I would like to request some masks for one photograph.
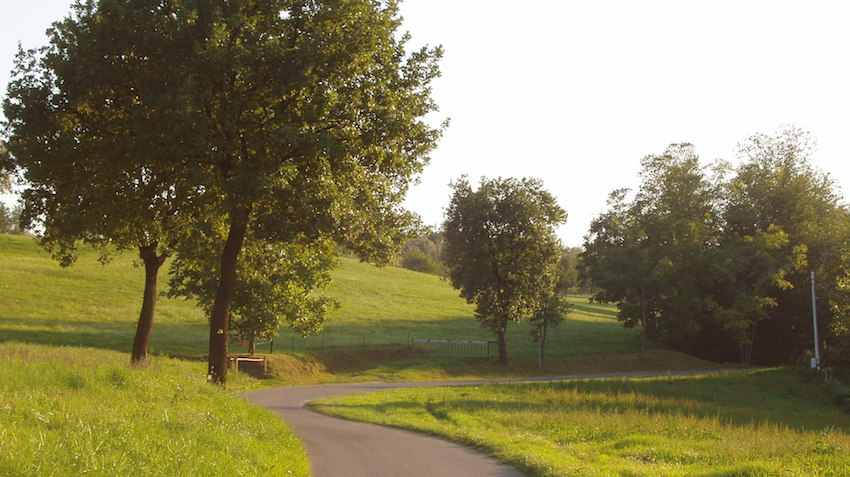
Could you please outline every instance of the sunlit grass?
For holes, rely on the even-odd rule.
[[[249,405],[233,395],[205,382],[202,364],[155,357],[147,369],[131,369],[128,354],[95,349],[59,347],[0,342],[0,475],[17,476],[143,475],[148,476],[230,476],[309,475],[309,466],[303,446],[286,425],[269,411]],[[234,386],[244,385],[244,377],[234,376]]]
[[[820,475],[843,476],[850,467],[850,417],[831,405],[816,384],[803,382],[792,369],[742,372],[707,376],[609,380],[407,389],[323,399],[310,404],[319,411],[348,418],[413,429],[445,437],[472,446],[534,476],[681,476]]]

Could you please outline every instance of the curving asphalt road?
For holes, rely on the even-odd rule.
[[[687,371],[656,373],[626,373],[522,379],[394,383],[364,383],[281,388],[243,393],[248,401],[272,410],[289,423],[305,444],[314,477],[438,477],[475,476],[518,477],[522,475],[512,467],[500,464],[490,458],[459,445],[419,433],[325,416],[310,410],[305,404],[314,399],[337,395],[396,388],[460,385],[576,379],[696,374],[717,371]]]

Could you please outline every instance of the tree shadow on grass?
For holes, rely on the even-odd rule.
[[[130,353],[135,333],[133,322],[74,321],[39,319],[20,319],[0,318],[0,342],[8,342],[12,341],[60,346],[88,347],[106,349]],[[174,357],[196,357],[207,352],[208,346],[208,328],[202,324],[166,323],[154,324],[149,347],[150,354],[162,354]]]

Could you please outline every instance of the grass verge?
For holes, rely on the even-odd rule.
[[[794,475],[844,476],[850,465],[850,417],[831,405],[818,384],[804,382],[792,369],[769,369],[699,376],[632,379],[580,380],[545,383],[404,389],[323,399],[311,403],[312,408],[330,415],[418,430],[468,445],[516,467],[529,476],[689,476],[712,477]]]
[[[155,357],[146,369],[130,369],[128,354],[103,350],[0,342],[0,475],[31,476],[257,476],[309,476],[309,466],[304,447],[288,427],[270,411],[250,405],[229,393],[204,382],[203,364]],[[234,387],[251,387],[244,376],[234,376]]]

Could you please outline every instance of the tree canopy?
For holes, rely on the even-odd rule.
[[[468,302],[476,304],[475,315],[483,327],[497,335],[499,344],[499,359],[504,366],[508,365],[505,331],[509,321],[519,322],[523,317],[535,314],[551,301],[558,278],[558,264],[561,257],[560,243],[555,234],[555,227],[565,222],[567,215],[558,205],[554,197],[543,188],[542,182],[536,179],[482,179],[478,189],[474,191],[464,176],[452,184],[454,191],[443,225],[444,237],[443,257],[452,284]],[[547,315],[540,313],[538,318],[545,319]]]

